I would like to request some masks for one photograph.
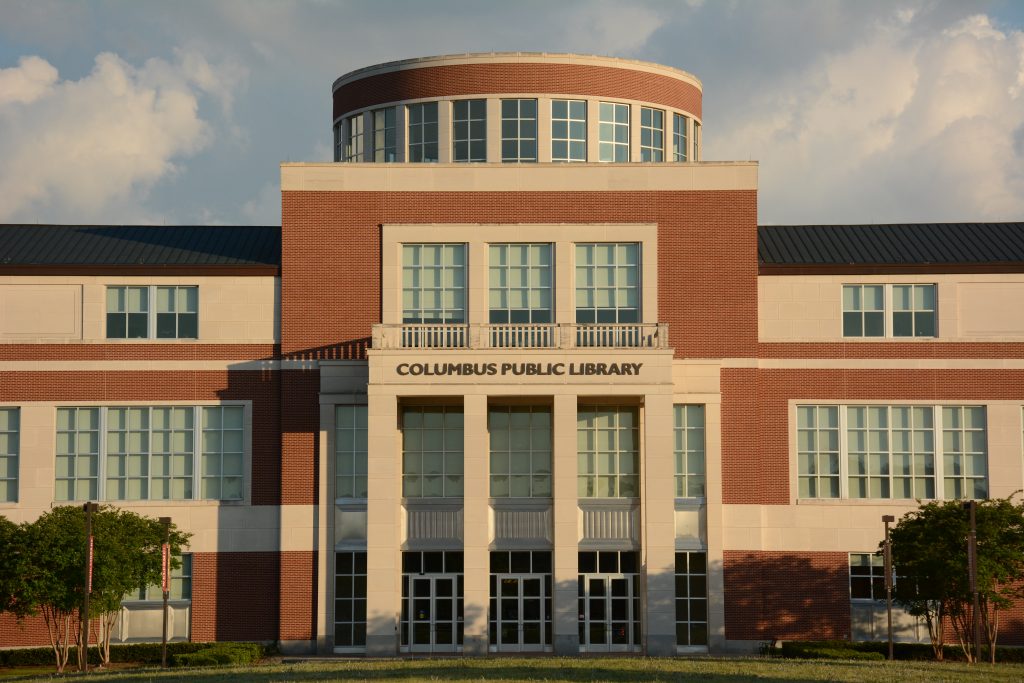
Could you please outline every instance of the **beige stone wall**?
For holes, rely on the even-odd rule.
[[[937,284],[937,339],[942,341],[1018,341],[1024,338],[1024,309],[1019,304],[1024,293],[1024,274],[944,274],[940,275],[829,275],[759,276],[758,284],[759,338],[766,342],[842,340],[842,285],[847,284]],[[848,341],[870,341],[879,339],[844,338]],[[891,307],[891,300],[886,300],[887,307]]]
[[[119,342],[106,339],[106,287],[117,285],[147,286],[152,285],[186,285],[199,287],[199,341],[205,343],[274,343],[279,341],[280,291],[278,278],[270,276],[167,277],[79,276],[1,276],[0,281],[0,343]],[[175,343],[180,340],[160,339],[153,343]],[[156,308],[152,301],[149,309],[152,315]],[[125,342],[140,343],[140,339],[132,339]]]

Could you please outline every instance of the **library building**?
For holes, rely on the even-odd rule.
[[[350,71],[332,84],[334,162],[281,164],[281,226],[0,225],[0,516],[30,522],[52,507],[93,501],[171,520],[192,537],[171,592],[171,634],[178,640],[276,642],[283,652],[357,655],[549,653],[750,653],[767,640],[886,638],[881,517],[906,514],[924,500],[1005,498],[1024,483],[1024,223],[972,223],[758,226],[758,163],[703,159],[702,81],[687,72],[648,62],[575,54],[487,53],[406,59]],[[161,639],[158,588],[125,596],[113,642]],[[48,644],[44,621],[1,615],[0,648]],[[1024,645],[1024,608],[1001,612],[1000,643]],[[928,642],[926,625],[896,609],[896,639]]]

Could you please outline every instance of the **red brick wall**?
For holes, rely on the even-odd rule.
[[[253,413],[252,446],[252,502],[256,505],[278,505],[285,493],[293,497],[295,490],[305,490],[309,485],[308,479],[281,479],[280,396],[278,371],[184,371],[130,371],[118,372],[96,371],[61,372],[25,371],[0,373],[0,401],[54,401],[70,405],[77,401],[101,401],[111,403],[123,401],[251,400]]]
[[[321,192],[287,191],[283,195],[282,314],[282,352],[285,358],[363,358],[372,324],[380,322],[380,225],[390,223],[579,223],[636,222],[659,224],[659,320],[670,324],[670,339],[679,358],[753,357],[757,351],[756,191],[612,192]]]
[[[180,343],[132,343],[118,344],[96,343],[70,343],[66,344],[0,344],[0,360],[29,361],[49,360],[72,361],[117,360],[272,360],[279,357],[279,346],[274,344],[202,344]]]
[[[806,342],[781,342],[759,343],[757,355],[761,358],[828,358],[849,359],[872,358],[903,359],[952,358],[974,358],[981,359],[1024,358],[1024,343],[996,342],[936,342],[907,341],[864,342],[860,343],[839,341],[826,343]]]
[[[729,640],[812,639],[848,639],[850,635],[850,604],[848,582],[848,555],[840,552],[801,553],[724,551],[724,567],[725,636]]]
[[[629,99],[660,104],[689,112],[701,118],[702,93],[696,86],[668,76],[623,68],[575,64],[511,63],[479,63],[424,67],[374,75],[348,83],[333,93],[333,115],[335,119],[347,112],[377,104],[420,98],[443,97],[471,94],[516,93],[548,93]]]
[[[315,504],[318,500],[319,482],[319,374],[319,370],[283,370],[281,374],[281,403],[288,408],[281,415],[280,475],[281,479],[281,505]]]
[[[723,422],[722,448],[723,500],[724,504],[788,504],[790,499],[789,484],[789,400],[828,401],[884,400],[945,401],[1024,400],[1024,369],[1002,369],[723,369],[721,382]]]

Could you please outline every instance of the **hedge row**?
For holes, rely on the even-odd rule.
[[[161,664],[161,643],[132,643],[130,644],[112,644],[110,650],[110,658],[112,662],[124,663],[129,662],[156,665]],[[174,657],[188,655],[217,647],[232,647],[260,653],[249,661],[254,661],[270,654],[270,648],[254,643],[216,643],[172,642],[167,645],[169,663],[173,663]],[[0,667],[32,666],[53,664],[54,658],[52,649],[47,647],[0,650]],[[100,660],[98,647],[89,647],[89,664],[98,664]],[[77,648],[72,646],[69,657],[69,665],[77,661]]]
[[[827,659],[886,659],[888,652],[888,641],[832,641],[786,641],[782,643],[778,655],[784,658]],[[929,643],[894,643],[894,658],[898,660],[911,661],[934,661],[934,651]],[[996,647],[996,661],[1006,663],[1024,663],[1024,647]],[[966,659],[960,645],[945,645],[944,650],[944,659],[950,661],[962,661]],[[988,648],[982,647],[982,659],[988,661]]]
[[[192,653],[175,654],[171,661],[171,666],[182,667],[219,666],[226,665],[242,666],[253,664],[267,655],[266,649],[261,645],[253,643],[214,643],[207,647]]]

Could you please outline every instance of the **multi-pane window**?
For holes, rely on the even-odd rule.
[[[641,161],[648,162],[660,162],[664,160],[664,111],[642,106],[641,111],[640,145]]]
[[[335,557],[335,566],[334,615],[335,629],[334,646],[341,648],[364,648],[366,639],[367,559],[367,552],[336,552]]]
[[[706,496],[705,451],[705,407],[701,405],[674,405],[674,414],[675,496],[680,497],[698,498]]]
[[[676,640],[677,646],[708,646],[707,571],[707,552],[699,552],[676,552],[675,557],[675,606]]]
[[[472,100],[458,100],[453,103],[453,162],[486,162],[486,99],[474,99]]]
[[[162,406],[62,407],[57,409],[56,500],[184,500],[197,498],[220,500],[235,500],[243,498],[244,456],[244,407],[233,406]],[[197,421],[202,429],[196,430]]]
[[[599,161],[604,162],[629,162],[629,123],[630,109],[628,104],[605,102],[599,102]]]
[[[552,262],[552,244],[490,244],[489,249],[489,320],[490,324],[549,323],[553,321]]]
[[[438,162],[438,102],[427,102],[418,104],[408,105],[407,109],[408,119],[408,162]]]
[[[591,408],[580,408],[577,417],[578,456],[578,496],[584,498],[639,497],[639,428],[638,411],[636,407],[596,406]]]
[[[463,497],[464,448],[463,431],[463,412],[461,407],[447,406],[410,406],[402,410],[403,451],[403,496],[412,498],[425,497]]]
[[[852,600],[875,601],[886,600],[885,582],[884,558],[880,555],[869,553],[849,553],[850,596]]]
[[[552,493],[552,429],[550,408],[538,406],[493,406],[489,408],[488,423],[490,442],[490,496],[495,497],[550,497]]]
[[[837,406],[798,406],[797,411],[797,440],[799,479],[799,498],[821,498],[838,497],[840,493],[839,430],[839,410]]]
[[[334,140],[334,161],[337,162],[342,160],[343,156],[343,141],[344,143],[343,127],[344,127],[342,122],[338,122],[333,126]]]
[[[192,554],[183,552],[180,557],[180,567],[172,568],[170,574],[170,583],[168,593],[169,600],[176,601],[191,600],[192,594]],[[160,583],[148,586],[142,587],[134,599],[141,601],[162,601],[163,593]]]
[[[843,294],[843,337],[880,337],[884,335],[885,328],[884,319],[884,298],[882,285],[844,285],[842,290]]]
[[[198,327],[198,288],[193,286],[156,287],[156,338],[196,338]]]
[[[800,498],[928,499],[983,498],[987,496],[987,428],[985,406],[873,405],[797,406],[797,449]]]
[[[586,100],[552,100],[552,127],[551,138],[553,162],[585,162],[587,158],[587,131]]]
[[[640,245],[635,243],[576,244],[576,322],[582,324],[605,323],[635,323],[640,321]]]
[[[955,498],[982,499],[988,495],[987,478],[987,428],[985,407],[979,406],[943,406],[942,411],[943,473],[944,494],[946,498]]]
[[[191,339],[198,338],[198,286],[109,286],[107,290],[106,338],[134,338]],[[155,299],[155,315],[151,315],[151,303]]]
[[[393,162],[397,159],[396,126],[396,107],[388,107],[375,110],[371,113],[372,119],[372,132],[373,158],[375,162]]]
[[[344,162],[364,161],[364,118],[362,114],[358,114],[345,119],[346,136],[344,152]]]
[[[701,124],[695,121],[694,120],[693,127],[693,161],[697,162],[700,161],[700,150],[701,128]]]
[[[464,323],[466,319],[466,294],[465,290],[466,248],[464,244],[403,244],[402,249],[403,303],[403,322],[409,324],[448,323]]]
[[[673,157],[673,161],[684,162],[688,160],[687,134],[687,124],[688,118],[681,114],[673,113],[673,147],[672,151]]]
[[[20,417],[18,408],[0,408],[0,502],[16,502],[18,498],[19,451],[19,435]]]
[[[892,316],[892,328],[894,337],[934,337],[936,330],[936,308],[935,285],[931,284],[921,285],[893,285],[892,290],[893,311]]]
[[[367,405],[343,405],[336,407],[335,452],[335,498],[366,498],[368,493]]]
[[[502,141],[501,145],[503,162],[537,162],[537,99],[506,99],[501,101],[501,127]]]

